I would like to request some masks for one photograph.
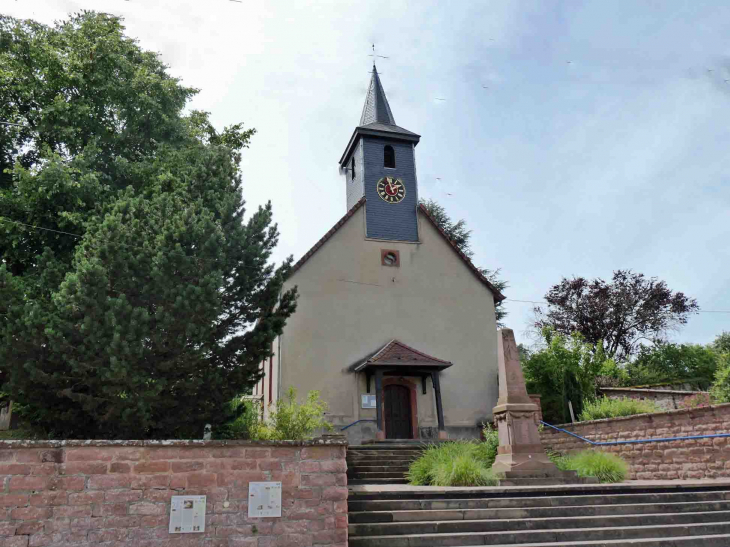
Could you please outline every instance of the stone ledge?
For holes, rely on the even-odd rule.
[[[348,446],[346,438],[331,439],[317,438],[303,441],[259,441],[237,440],[8,440],[0,441],[0,449],[39,448],[93,447],[196,447],[203,448],[239,446],[250,447],[301,447]]]
[[[623,422],[641,418],[641,419],[650,418],[650,419],[668,416],[674,416],[686,414],[701,414],[716,410],[730,410],[730,403],[723,403],[723,404],[687,409],[680,409],[661,412],[640,414],[629,416],[611,418],[570,423],[558,424],[550,424],[563,429],[587,425],[595,425],[599,424]],[[544,431],[551,430],[548,426]],[[561,433],[554,430],[551,431],[557,433]]]

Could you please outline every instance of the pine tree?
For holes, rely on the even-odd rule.
[[[3,119],[19,124],[0,134],[1,158],[6,168],[0,183],[0,356],[4,385],[30,425],[51,436],[73,438],[200,438],[206,422],[216,426],[230,420],[230,400],[259,380],[258,365],[272,354],[272,344],[296,306],[296,290],[281,292],[292,259],[277,267],[269,261],[279,236],[270,204],[246,216],[241,191],[240,155],[255,132],[238,124],[216,133],[205,112],[182,113],[187,100],[196,93],[169,76],[155,54],[144,51],[125,35],[120,18],[86,11],[52,27],[0,17],[0,92],[10,99],[0,108]]]

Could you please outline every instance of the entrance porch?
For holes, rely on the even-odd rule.
[[[418,378],[423,395],[427,395],[427,384],[430,377],[435,399],[439,439],[447,439],[440,385],[440,373],[447,368],[451,367],[453,363],[433,357],[408,346],[396,340],[392,340],[368,359],[351,367],[352,372],[364,374],[366,379],[366,392],[370,394],[374,379],[374,387],[377,431],[375,440],[396,439],[419,439],[419,431],[417,400]]]

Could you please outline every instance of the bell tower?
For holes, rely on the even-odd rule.
[[[418,205],[418,194],[415,159],[415,148],[420,139],[419,135],[396,125],[377,70],[374,64],[372,74],[359,126],[355,129],[339,162],[341,170],[345,175],[347,190],[347,209],[353,207],[362,197],[366,197],[366,237],[376,239],[416,242],[418,238],[417,209]]]

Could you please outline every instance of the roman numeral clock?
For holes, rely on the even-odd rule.
[[[377,190],[378,194],[385,202],[393,204],[399,203],[404,199],[406,191],[405,186],[402,180],[394,177],[382,177],[377,183]]]

